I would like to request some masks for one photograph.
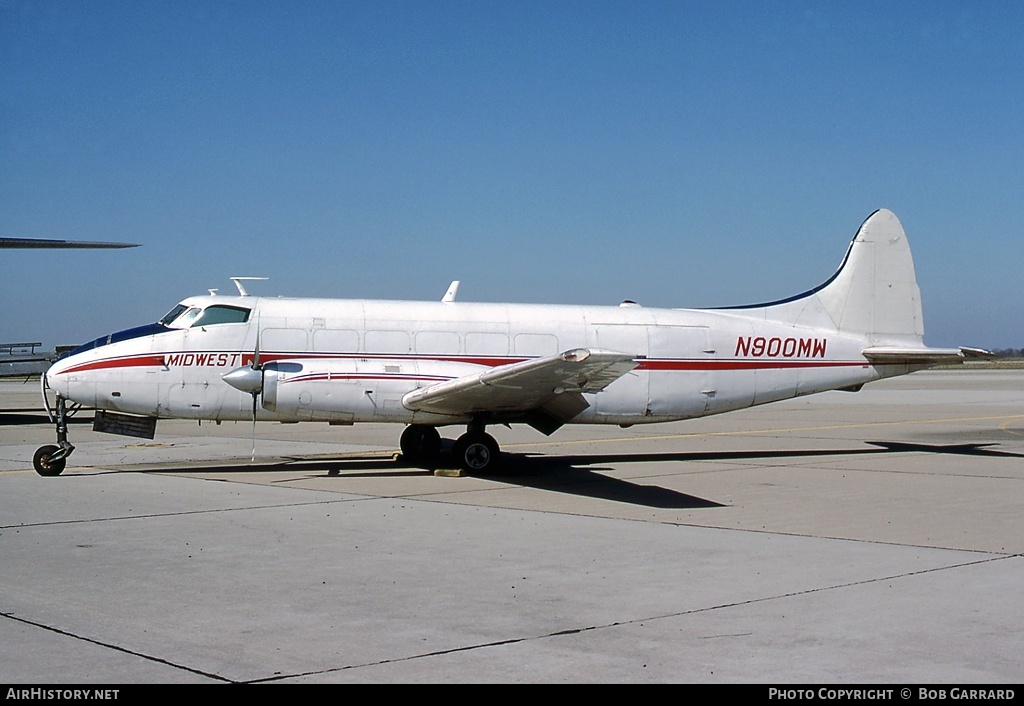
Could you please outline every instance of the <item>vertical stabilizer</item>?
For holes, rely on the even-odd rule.
[[[882,209],[875,212],[864,222],[852,242],[846,258],[836,275],[817,292],[817,297],[840,332],[868,337],[873,345],[881,343],[922,346],[924,332],[920,295],[909,245],[903,228],[896,216],[890,211]]]
[[[880,208],[864,221],[850,245],[845,258],[836,273],[823,284],[805,293],[777,302],[742,308],[748,315],[794,325],[833,330],[840,334],[865,338],[869,346],[923,347],[923,321],[919,290],[909,245],[901,223],[891,211]]]

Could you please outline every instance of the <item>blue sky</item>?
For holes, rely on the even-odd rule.
[[[0,236],[137,241],[143,247],[117,251],[0,250],[0,339],[66,344],[157,319],[183,297],[215,288],[230,294],[233,275],[267,276],[250,290],[269,295],[436,299],[458,278],[462,300],[614,304],[628,297],[649,306],[695,307],[737,305],[780,298],[813,287],[834,272],[860,222],[879,206],[894,210],[909,233],[923,295],[927,342],[935,346],[1024,347],[1024,318],[1018,294],[1024,254],[1024,4],[1013,2],[571,2],[315,1],[0,0]]]

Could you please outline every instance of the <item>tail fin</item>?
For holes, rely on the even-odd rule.
[[[758,317],[802,326],[829,329],[841,334],[864,337],[870,346],[910,348],[923,348],[923,324],[919,290],[909,246],[901,224],[892,212],[882,209],[875,212],[864,221],[850,245],[846,255],[839,268],[826,282],[808,292],[780,301],[743,308],[745,312]]]
[[[866,219],[856,234],[842,263],[834,275],[817,288],[785,300],[751,307],[743,307],[745,314],[768,320],[835,331],[839,335],[864,338],[866,345],[861,353],[873,364],[924,367],[937,363],[949,363],[996,358],[986,350],[964,347],[948,349],[930,348],[923,343],[924,330],[920,295],[909,244],[901,224],[891,211],[880,209]]]
[[[883,209],[875,212],[863,223],[850,245],[846,258],[834,277],[817,291],[816,296],[840,332],[868,337],[872,345],[884,344],[923,347],[924,330],[920,295],[909,244],[901,224],[893,212]]]

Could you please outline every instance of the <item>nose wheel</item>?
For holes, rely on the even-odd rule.
[[[67,427],[68,412],[65,399],[58,394],[56,400],[56,410],[51,410],[46,396],[45,375],[43,381],[43,395],[44,405],[49,416],[56,427],[57,445],[45,445],[37,449],[33,457],[33,467],[40,476],[56,476],[61,474],[66,466],[66,459],[73,452],[75,447],[68,440]]]
[[[61,447],[54,445],[46,445],[38,448],[33,457],[33,465],[37,473],[42,476],[55,476],[60,475],[66,466],[66,461],[67,453],[61,456]]]

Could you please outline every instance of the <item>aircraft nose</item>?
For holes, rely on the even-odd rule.
[[[74,369],[83,363],[82,357],[77,355],[66,355],[54,362],[48,369],[45,374],[46,385],[52,390],[66,398],[70,398],[72,379],[80,379],[80,372]]]
[[[63,365],[61,360],[50,366],[45,375],[46,386],[50,389],[65,397],[68,397],[68,385],[67,376],[59,374],[67,366]]]

